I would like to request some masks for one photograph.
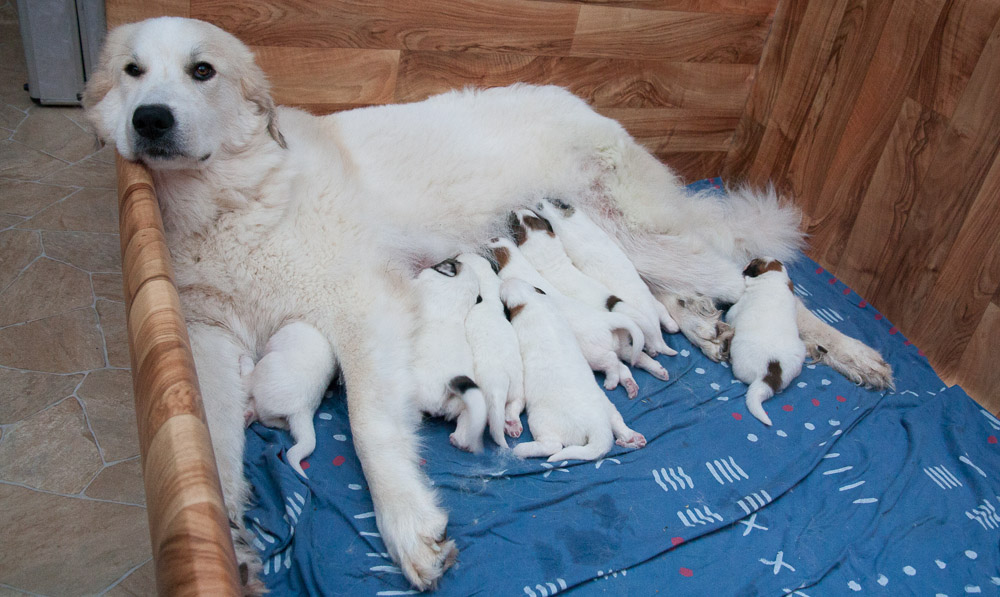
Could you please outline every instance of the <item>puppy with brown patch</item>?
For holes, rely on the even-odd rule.
[[[594,308],[562,293],[538,273],[512,241],[505,238],[495,238],[487,245],[497,265],[499,278],[505,281],[512,278],[519,278],[544,291],[569,323],[578,344],[592,370],[602,372],[605,376],[605,389],[612,390],[622,383],[630,399],[638,394],[638,386],[623,359],[631,363],[639,362],[642,357],[646,357],[660,369],[650,371],[659,378],[665,380],[668,376],[666,371],[653,359],[642,353],[644,338],[640,329],[632,320],[621,314]]]
[[[466,336],[465,321],[477,300],[479,289],[478,280],[473,272],[454,259],[449,259],[419,273],[415,282],[420,305],[419,331],[416,338],[414,354],[414,373],[417,385],[417,402],[420,409],[431,416],[440,416],[448,420],[457,420],[455,432],[450,435],[451,444],[463,450],[479,453],[483,448],[482,436],[487,422],[486,398],[472,377],[475,373],[472,351]]]
[[[518,444],[512,452],[520,458],[547,456],[549,461],[569,460],[594,460],[606,454],[614,443],[627,448],[643,448],[646,443],[644,436],[628,427],[615,407],[597,384],[566,320],[546,294],[523,280],[508,279],[501,285],[500,296],[509,311],[511,323],[517,335],[523,364],[528,422],[534,441]]]
[[[762,406],[763,402],[785,388],[800,373],[807,349],[800,338],[796,320],[796,301],[788,275],[780,261],[767,259],[754,259],[744,271],[746,289],[740,300],[730,308],[726,320],[734,329],[730,350],[734,376],[749,386],[746,396],[747,407],[751,414],[768,426],[772,423]]]

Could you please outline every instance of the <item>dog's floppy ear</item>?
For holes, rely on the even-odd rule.
[[[287,149],[286,141],[278,128],[276,108],[274,101],[270,93],[270,87],[264,71],[253,61],[241,78],[240,83],[243,97],[258,109],[258,114],[265,115],[267,122],[267,130],[269,134],[282,148]]]

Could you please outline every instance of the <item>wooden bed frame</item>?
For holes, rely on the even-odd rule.
[[[842,0],[420,0],[405,3],[281,0],[282,11],[269,11],[265,0],[232,3],[218,0],[108,0],[109,26],[163,14],[201,18],[227,29],[251,45],[273,82],[275,99],[320,113],[365,105],[416,100],[461,84],[497,85],[520,81],[561,84],[588,100],[599,111],[622,121],[634,136],[689,180],[722,174],[730,181],[772,182],[803,208],[813,248],[810,255],[861,293],[927,353],[939,374],[950,383],[957,382],[994,412],[1000,411],[1000,371],[992,365],[1000,340],[1000,109],[994,95],[1000,84],[1000,4],[986,0],[879,2]],[[151,178],[142,166],[119,160],[118,170],[124,285],[143,470],[158,588],[161,594],[239,595],[239,578],[193,362]]]

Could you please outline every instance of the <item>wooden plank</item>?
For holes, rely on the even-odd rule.
[[[725,152],[728,147],[740,114],[735,111],[728,113],[712,110],[667,108],[645,109],[617,108],[597,108],[599,112],[620,122],[637,140],[654,153],[661,154],[684,152]],[[710,176],[717,176],[720,171],[716,171]]]
[[[995,0],[954,0],[932,37],[920,67],[920,74],[909,94],[926,107],[930,108],[947,117],[952,117],[957,103],[980,56],[992,30],[1000,18],[1000,3]]]
[[[960,384],[963,389],[982,406],[995,415],[1000,415],[1000,367],[997,367],[997,356],[1000,352],[1000,305],[991,302],[985,310],[977,328],[964,352],[959,369],[947,382]]]
[[[779,0],[537,0],[540,1],[557,2],[644,9],[651,10],[694,12],[726,14],[767,15],[774,13]]]
[[[300,103],[357,104],[376,104],[392,102],[399,57],[399,52],[395,50],[363,50],[353,49],[264,47],[258,46],[252,48],[262,69],[267,73],[272,85],[272,94],[277,104]]]
[[[755,68],[750,64],[681,63],[660,61],[536,56],[509,54],[457,52],[419,52],[403,51],[400,63],[395,95],[396,100],[402,102],[417,101],[438,93],[468,85],[487,87],[501,86],[519,82],[561,85],[596,106],[637,108],[694,107],[732,112],[742,110]]]
[[[871,298],[877,304],[892,305],[900,311],[889,316],[911,336],[918,326],[920,309],[927,298],[1000,148],[1000,106],[995,91],[1000,88],[1000,24],[994,29],[945,133],[936,144],[932,167],[920,182],[917,197],[896,247],[879,266],[882,278]]]
[[[770,24],[769,16],[751,15],[722,15],[698,13],[658,11],[585,5],[580,8],[579,18],[570,53],[575,56],[652,59],[674,61],[741,63],[755,64],[759,61]]]
[[[791,50],[802,26],[803,17],[809,5],[808,0],[784,0],[778,4],[774,17],[772,29],[764,46],[757,74],[752,85],[745,110],[738,125],[724,164],[724,177],[729,181],[763,185],[767,180],[747,180],[750,170],[766,130],[766,123],[781,91],[792,55]]]
[[[108,30],[122,24],[140,21],[149,18],[164,16],[173,16],[186,17],[190,16],[190,0],[151,0],[140,2],[132,0],[105,0],[105,16]]]
[[[669,166],[673,172],[684,181],[689,182],[718,176],[722,169],[722,164],[726,157],[726,152],[663,152],[656,153],[656,157]]]
[[[914,100],[906,98],[865,194],[842,258],[837,267],[837,275],[863,296],[869,296],[879,273],[878,267],[888,253],[893,252],[915,199],[919,182],[931,166],[934,152],[932,141],[942,135],[947,123],[944,118],[932,110],[925,108]]]
[[[828,268],[834,268],[839,261],[859,209],[865,188],[874,171],[905,97],[905,93],[916,70],[930,36],[947,0],[915,0],[894,4],[866,72],[845,130],[830,166],[823,189],[818,197],[801,197],[800,202],[806,212],[807,231],[811,236],[812,253]]]
[[[191,15],[210,22],[231,32],[250,45],[266,46],[462,51],[481,50],[547,55],[566,55],[570,47],[579,9],[576,5],[518,0],[499,2],[488,0],[423,0],[419,2],[405,2],[390,0],[326,0],[322,2],[307,0],[247,0],[239,2],[224,0],[192,0]]]
[[[928,294],[918,315],[913,337],[922,346],[933,346],[931,353],[936,369],[943,375],[953,376],[957,373],[963,354],[993,296],[1000,288],[1000,184],[1000,156],[997,155],[958,232],[933,288]]]

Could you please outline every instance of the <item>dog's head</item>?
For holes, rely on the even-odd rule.
[[[119,153],[127,159],[142,161],[151,167],[161,169],[196,168],[219,154],[237,152],[261,134],[267,134],[283,147],[284,141],[277,128],[274,105],[264,73],[256,64],[252,52],[236,38],[215,26],[198,20],[164,17],[121,26],[108,33],[98,68],[89,81],[84,96],[86,114],[101,139],[115,145]]]

